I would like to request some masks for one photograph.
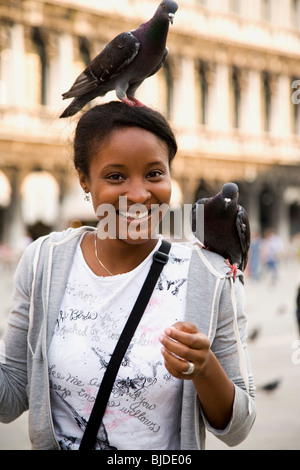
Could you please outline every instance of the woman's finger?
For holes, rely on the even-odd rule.
[[[181,378],[192,379],[192,373],[190,376],[186,376],[185,373],[188,369],[188,362],[176,356],[175,356],[169,351],[165,348],[162,348],[162,353],[164,357],[165,362],[165,366],[170,373],[172,375],[177,378]]]

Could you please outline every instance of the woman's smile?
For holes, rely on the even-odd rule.
[[[133,212],[130,208],[129,210],[124,212],[120,210],[116,213],[118,213],[119,217],[125,218],[130,222],[134,221],[139,222],[143,221],[141,220],[143,219],[147,219],[151,212],[151,211],[146,209],[146,210],[142,208],[134,208]]]

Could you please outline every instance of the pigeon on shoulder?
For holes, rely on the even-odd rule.
[[[177,3],[172,0],[166,0],[161,2],[154,15],[149,21],[140,25],[136,30],[120,33],[97,55],[83,72],[76,79],[69,91],[63,93],[63,99],[74,98],[70,104],[59,117],[63,118],[73,116],[94,98],[105,95],[110,91],[115,90],[118,99],[131,106],[142,106],[143,104],[135,98],[135,92],[145,79],[157,73],[164,63],[169,52],[166,44],[169,28],[169,23],[173,23],[174,17],[178,7]]]
[[[232,274],[235,281],[238,268],[244,271],[247,265],[250,242],[250,226],[247,213],[243,207],[238,204],[239,189],[236,184],[231,182],[225,184],[220,192],[211,198],[204,198],[197,201],[192,208],[192,230],[195,235],[201,242],[205,248],[220,255],[225,258],[225,262],[230,266],[231,270],[228,274]],[[204,227],[200,227],[201,220],[200,211],[201,206],[204,207],[204,214],[203,219]],[[204,233],[204,240],[200,240],[200,233]]]

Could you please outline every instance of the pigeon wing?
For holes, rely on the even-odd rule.
[[[248,260],[248,254],[250,246],[250,226],[248,216],[246,210],[242,206],[238,206],[238,211],[236,219],[236,224],[239,237],[242,249],[242,259],[241,268],[243,271],[246,267]]]
[[[161,61],[157,67],[149,74],[147,78],[148,78],[156,74],[161,68],[164,64],[167,58],[169,51],[168,47],[166,47]]]
[[[102,84],[106,82],[111,78],[121,73],[134,59],[138,53],[140,47],[140,43],[136,37],[130,32],[126,32],[118,35],[103,49],[101,53],[97,55],[89,65],[77,78],[69,91],[68,91],[62,95],[64,99],[81,96],[84,94],[94,90]]]

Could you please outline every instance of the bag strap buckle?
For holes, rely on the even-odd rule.
[[[169,258],[168,254],[158,251],[156,252],[155,252],[153,256],[153,260],[157,262],[162,264],[166,264],[167,263]]]

